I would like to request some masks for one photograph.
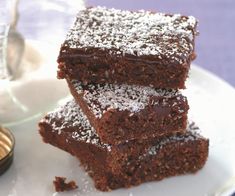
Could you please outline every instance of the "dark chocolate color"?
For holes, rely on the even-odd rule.
[[[60,177],[56,176],[54,181],[53,182],[56,192],[61,192],[73,190],[78,188],[78,187],[74,181],[65,182],[66,180],[66,178],[64,177]]]
[[[102,143],[94,129],[90,126],[88,120],[73,100],[55,111],[50,113],[43,119],[39,123],[40,133],[44,141],[70,153],[78,158],[94,180],[96,188],[103,191],[107,191],[118,188],[135,186],[147,181],[160,180],[167,177],[196,172],[203,167],[207,159],[209,141],[198,134],[198,129],[192,124],[188,126],[187,131],[183,134],[178,134],[167,137],[154,139],[126,141],[127,142],[117,145],[110,145]]]
[[[92,125],[96,130],[99,136],[103,142],[111,144],[117,144],[126,140],[137,139],[141,139],[164,136],[174,133],[185,131],[187,122],[187,113],[189,108],[186,97],[176,90],[172,90],[156,89],[148,87],[129,85],[113,85],[109,84],[101,85],[83,85],[76,80],[71,81],[67,80],[72,94],[90,121]]]
[[[194,44],[197,22],[195,18],[191,16],[172,15],[161,13],[156,13],[144,11],[135,12],[125,11],[96,7],[94,8],[88,8],[79,12],[73,27],[69,31],[66,39],[61,48],[58,60],[59,67],[58,78],[79,79],[83,84],[91,83],[132,84],[148,86],[151,85],[157,88],[172,88],[174,89],[185,88],[185,81],[187,77],[191,61],[195,58],[194,48]]]

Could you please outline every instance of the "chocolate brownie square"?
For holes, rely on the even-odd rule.
[[[96,84],[82,85],[82,83],[77,80],[68,81],[68,83],[72,94],[95,129],[103,142],[111,144],[117,144],[126,140],[139,139],[145,139],[151,137],[163,136],[178,132],[184,132],[187,124],[187,112],[189,107],[186,98],[179,91],[175,90],[156,89],[149,87],[132,85],[102,84]]]
[[[89,83],[134,84],[147,86],[151,85],[156,88],[172,88],[174,89],[185,88],[185,81],[187,77],[191,61],[195,58],[194,47],[194,43],[197,32],[196,28],[197,22],[195,18],[191,16],[184,16],[177,14],[156,13],[148,11],[125,11],[100,7],[94,7],[82,10],[78,13],[74,25],[69,31],[65,40],[61,47],[58,59],[58,78],[78,79],[84,84]]]
[[[207,159],[209,141],[197,133],[199,129],[192,124],[188,127],[186,133],[172,135],[168,137],[154,138],[143,140],[132,140],[116,145],[112,145],[103,143],[98,136],[95,130],[90,124],[87,118],[82,112],[78,105],[73,100],[66,104],[55,111],[48,114],[39,123],[40,133],[44,141],[64,150],[77,157],[93,179],[97,189],[104,191],[115,189],[122,187],[131,187],[148,181],[161,180],[167,177],[196,172],[203,167]]]

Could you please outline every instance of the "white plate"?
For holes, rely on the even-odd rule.
[[[146,183],[130,189],[121,189],[107,193],[103,193],[95,190],[91,180],[79,166],[78,162],[75,158],[60,150],[49,145],[43,143],[37,131],[37,123],[39,119],[35,119],[27,123],[12,128],[16,138],[15,160],[12,166],[4,175],[0,177],[0,195],[5,196],[9,195],[14,196],[46,196],[55,195],[59,196],[86,195],[108,195],[112,196],[116,195],[135,196],[144,195],[173,196],[202,196],[219,195],[223,191],[228,191],[235,182],[235,158],[234,154],[235,150],[235,139],[234,116],[235,106],[234,102],[235,98],[235,93],[234,89],[224,82],[211,74],[193,65],[192,70],[190,75],[185,93],[188,97],[191,108],[190,115],[202,129],[204,135],[210,138],[210,149],[209,158],[204,168],[196,174],[169,178],[158,182]],[[75,191],[64,193],[54,193],[54,189],[52,183],[54,176],[64,176],[77,182],[80,188]]]

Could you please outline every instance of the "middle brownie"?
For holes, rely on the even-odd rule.
[[[110,144],[117,144],[127,140],[148,138],[169,135],[179,132],[184,132],[187,124],[187,113],[189,108],[186,97],[183,96],[179,91],[175,90],[155,89],[151,87],[146,87],[133,85],[95,84],[83,85],[77,80],[67,80],[69,86],[72,94],[88,118],[93,127],[95,128],[102,142]]]

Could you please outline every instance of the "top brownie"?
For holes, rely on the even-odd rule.
[[[85,83],[122,83],[142,85],[151,85],[157,88],[185,88],[184,83],[187,76],[191,60],[195,57],[194,50],[194,38],[197,33],[196,28],[197,22],[195,18],[191,16],[182,16],[178,14],[173,15],[161,13],[155,13],[147,11],[141,11],[135,12],[112,9],[108,9],[103,7],[96,7],[92,8],[88,8],[79,12],[73,26],[68,33],[65,41],[61,48],[58,60],[59,66],[58,77],[63,78],[78,79]]]

